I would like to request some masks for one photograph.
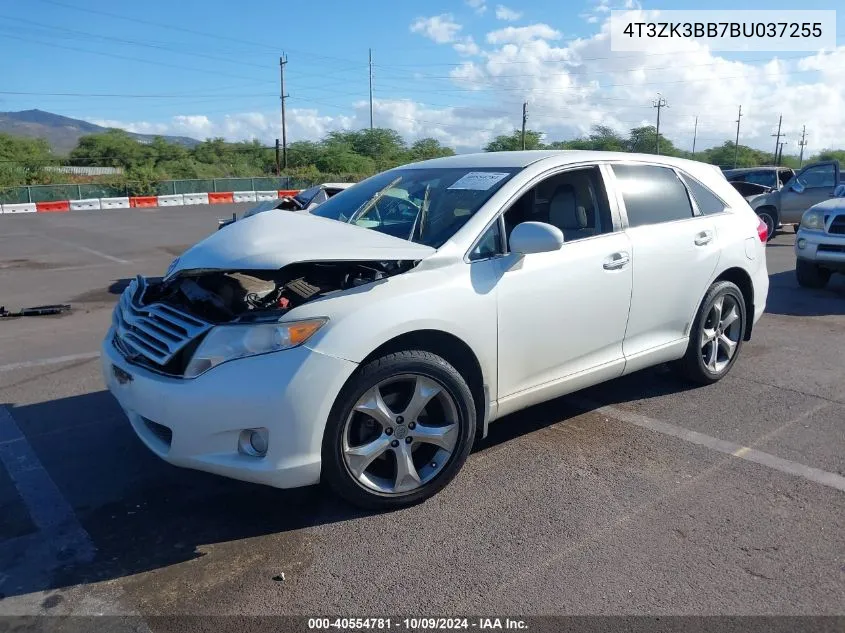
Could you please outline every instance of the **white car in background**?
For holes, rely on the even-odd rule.
[[[174,261],[163,280],[137,278],[122,295],[102,347],[102,375],[140,438],[154,453],[173,464],[281,488],[325,482],[352,503],[371,508],[392,508],[418,502],[441,490],[462,467],[477,436],[484,436],[490,423],[520,409],[666,361],[696,383],[712,383],[727,375],[764,310],[769,283],[765,259],[766,227],[715,167],[671,157],[597,152],[535,151],[454,156],[417,163],[381,173],[339,194],[309,214],[286,212],[256,214],[208,237]]]
[[[347,188],[351,187],[354,183],[323,183],[298,192],[292,196],[285,196],[275,200],[263,201],[243,213],[240,219],[244,219],[262,213],[276,209],[281,209],[295,211],[310,211]],[[218,230],[237,221],[237,217],[234,213],[232,218],[218,220]]]

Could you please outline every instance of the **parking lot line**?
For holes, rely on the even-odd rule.
[[[69,559],[81,562],[93,560],[95,549],[90,537],[78,521],[72,508],[41,463],[7,408],[0,405],[0,460],[9,474],[33,522],[54,552],[61,555],[65,562]]]
[[[6,372],[29,368],[38,367],[75,361],[93,359],[99,357],[100,352],[87,352],[62,356],[29,361],[23,361],[4,365],[0,365],[0,372]]]
[[[643,415],[610,406],[602,406],[598,403],[578,397],[570,399],[577,406],[607,415],[608,417],[673,437],[751,462],[845,492],[845,477],[837,474],[812,467],[752,448],[721,439]],[[831,405],[828,401],[818,404],[785,425],[785,426],[806,418]]]
[[[69,241],[42,234],[41,235],[43,238],[83,251],[119,264],[130,264],[130,261],[118,258],[84,246],[78,244],[74,242]]]

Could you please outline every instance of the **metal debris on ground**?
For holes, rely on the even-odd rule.
[[[55,304],[53,305],[38,306],[22,309],[16,312],[11,312],[6,310],[5,306],[0,306],[0,318],[22,317],[29,316],[39,316],[60,314],[71,310],[71,304]]]

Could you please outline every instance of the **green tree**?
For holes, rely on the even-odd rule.
[[[653,154],[657,152],[657,141],[658,137],[656,127],[648,125],[631,129],[628,141],[626,142],[627,151],[633,152]],[[673,143],[662,134],[658,135],[660,141],[659,146],[660,154],[668,156],[681,156],[684,154],[675,147]]]
[[[522,149],[522,141],[521,130],[515,130],[509,135],[499,135],[484,147],[484,151],[488,152],[505,151],[513,151]],[[530,130],[526,130],[525,137],[525,149],[529,150],[540,149],[544,147],[541,140],[543,133],[538,131]]]
[[[69,157],[75,165],[88,165],[117,167],[127,169],[147,164],[154,163],[155,157],[154,151],[150,145],[141,144],[126,132],[122,130],[112,129],[105,133],[83,136],[79,141],[76,148],[71,151]]]
[[[549,147],[555,149],[589,150],[610,151],[627,151],[629,140],[618,133],[608,126],[598,125],[592,127],[591,133],[587,136],[568,141],[561,141],[550,144]]]
[[[454,149],[441,145],[439,141],[433,138],[422,138],[413,143],[408,152],[408,159],[412,161],[417,161],[455,155]]]

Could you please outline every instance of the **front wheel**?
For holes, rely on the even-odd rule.
[[[364,365],[341,390],[328,420],[322,447],[322,479],[338,494],[356,506],[378,510],[393,509],[417,503],[435,494],[449,483],[463,465],[471,449],[475,427],[475,407],[470,389],[461,374],[443,358],[426,351],[410,350],[387,355]]]
[[[738,357],[743,341],[746,323],[745,302],[741,291],[733,282],[721,281],[713,284],[705,295],[692,326],[687,351],[684,357],[676,363],[676,369],[687,379],[700,384],[712,384],[725,377]]]
[[[820,289],[826,286],[831,276],[831,271],[820,267],[818,265],[806,260],[798,259],[796,262],[796,276],[799,285],[806,288]]]

